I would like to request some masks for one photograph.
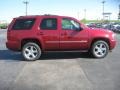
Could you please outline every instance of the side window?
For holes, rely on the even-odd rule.
[[[79,23],[71,19],[63,18],[62,21],[62,29],[65,30],[76,30],[80,28],[80,27]]]
[[[40,26],[41,29],[44,30],[56,30],[57,28],[57,19],[55,18],[46,18],[42,20]]]
[[[12,28],[14,30],[18,30],[31,29],[35,21],[35,19],[17,19],[14,24]]]

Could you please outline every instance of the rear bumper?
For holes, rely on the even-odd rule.
[[[11,42],[7,41],[6,43],[6,47],[11,50],[15,51],[19,51],[21,48],[21,46],[18,42],[14,41],[9,41]]]

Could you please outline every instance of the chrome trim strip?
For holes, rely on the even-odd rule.
[[[60,41],[60,43],[86,43],[87,41],[82,40],[80,41]]]
[[[87,43],[89,41],[83,40],[79,41],[46,41],[46,43]]]
[[[46,43],[59,43],[61,41],[46,41]]]

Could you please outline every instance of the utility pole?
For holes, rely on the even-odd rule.
[[[102,2],[103,7],[103,11],[102,16],[103,14],[103,21],[104,19],[104,5],[106,1],[104,0]]]
[[[118,16],[118,20],[120,20],[120,3],[119,5],[119,11]]]
[[[26,7],[25,9],[26,17],[27,15],[27,11],[29,2],[27,1],[22,2],[24,3]]]
[[[84,9],[84,19],[86,19],[86,9]]]
[[[80,12],[78,10],[77,14],[78,20],[80,19],[79,16]]]

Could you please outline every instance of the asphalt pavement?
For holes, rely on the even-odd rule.
[[[85,53],[77,53],[79,52],[73,53],[75,52],[69,53],[48,53],[43,55],[40,60],[39,60],[32,62],[24,61],[23,57],[22,57],[21,53],[14,52],[7,49],[5,45],[6,39],[6,30],[0,30],[0,90],[120,90],[120,34],[117,34],[117,45],[115,49],[106,57],[102,59],[95,59],[91,58]]]

